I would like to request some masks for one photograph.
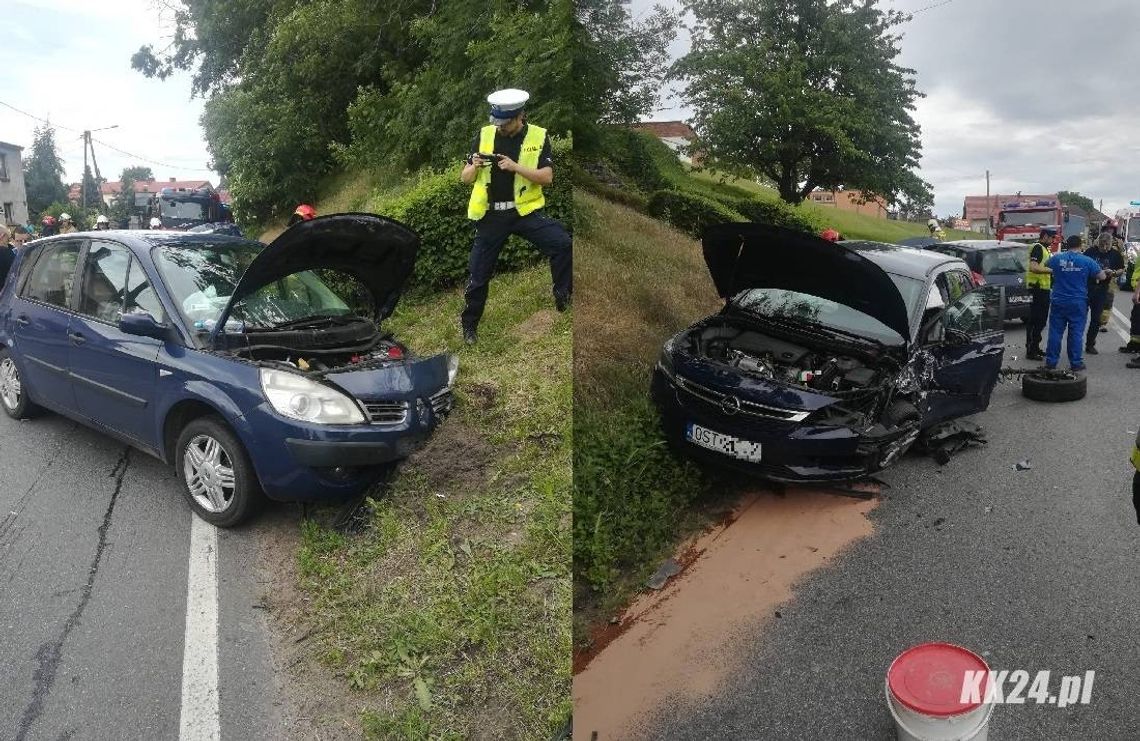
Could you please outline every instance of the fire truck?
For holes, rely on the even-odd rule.
[[[1063,210],[1058,198],[1054,196],[1049,198],[1029,200],[1011,199],[999,202],[997,239],[1031,243],[1037,240],[1042,228],[1053,227],[1059,238],[1063,231]]]
[[[225,223],[233,223],[233,216],[229,208],[222,203],[217,192],[208,187],[196,189],[164,187],[149,200],[146,211],[146,217],[143,223],[148,223],[150,218],[156,217],[160,220],[163,229],[171,229],[184,230],[208,224]]]

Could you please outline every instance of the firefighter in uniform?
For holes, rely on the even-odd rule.
[[[545,215],[543,187],[553,183],[552,157],[546,129],[527,123],[525,109],[529,94],[522,90],[506,89],[490,94],[487,99],[491,107],[490,124],[483,127],[472,143],[471,153],[461,175],[462,182],[473,186],[468,207],[468,218],[475,222],[475,236],[469,260],[469,278],[465,291],[465,306],[461,315],[461,327],[466,344],[476,343],[476,331],[487,300],[489,283],[494,273],[500,250],[510,235],[518,235],[529,242],[549,259],[552,278],[554,303],[559,312],[570,306],[572,287],[572,245],[570,235],[560,222]]]
[[[1044,360],[1044,354],[1041,348],[1042,337],[1049,317],[1051,284],[1051,270],[1044,265],[1051,256],[1050,247],[1054,234],[1051,229],[1041,229],[1038,241],[1031,246],[1029,254],[1029,264],[1025,278],[1026,286],[1030,293],[1031,299],[1030,315],[1026,324],[1026,359],[1031,360]]]
[[[1111,315],[1117,289],[1117,280],[1115,278],[1109,282],[1107,299],[1099,318],[1099,331],[1104,333],[1108,332],[1108,325]],[[1106,231],[1110,233],[1112,238],[1111,249],[1120,255],[1120,262],[1122,266],[1126,263],[1124,255],[1124,242],[1119,238],[1117,226],[1115,220],[1109,220],[1102,228],[1102,234]],[[1116,277],[1124,272],[1123,266]]]

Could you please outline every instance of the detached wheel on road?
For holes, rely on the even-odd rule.
[[[1085,397],[1087,392],[1087,377],[1070,371],[1056,370],[1040,370],[1024,374],[1022,378],[1022,392],[1025,397],[1033,400],[1045,402],[1062,402],[1079,400]]]
[[[184,493],[193,510],[203,519],[219,527],[231,527],[237,525],[254,512],[262,497],[258,482],[246,452],[238,439],[223,421],[216,417],[201,417],[190,422],[181,433],[176,448],[176,468],[182,480]]]
[[[23,386],[19,371],[8,349],[4,348],[0,350],[0,405],[9,416],[15,419],[23,419],[33,416],[39,412],[40,408],[29,400]]]

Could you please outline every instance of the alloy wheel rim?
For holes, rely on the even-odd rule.
[[[11,357],[0,360],[0,397],[7,409],[14,411],[19,404],[22,391],[22,386],[18,372]]]
[[[194,437],[187,444],[183,458],[183,474],[190,494],[194,501],[206,511],[215,514],[223,513],[232,503],[236,489],[236,480],[232,462],[228,454],[219,441],[208,435],[202,434]]]

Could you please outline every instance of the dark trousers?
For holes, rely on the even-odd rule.
[[[1091,290],[1089,293],[1089,304],[1090,316],[1086,340],[1086,348],[1091,348],[1095,347],[1096,339],[1099,332],[1101,314],[1108,300],[1108,293],[1106,289],[1104,290]]]
[[[1133,302],[1130,314],[1130,338],[1129,345],[1140,346],[1140,304]]]
[[[485,308],[490,280],[494,274],[501,248],[511,234],[518,235],[529,242],[549,259],[553,285],[553,293],[556,301],[569,298],[572,291],[572,240],[564,226],[557,220],[547,217],[541,209],[522,217],[515,211],[489,211],[475,226],[476,236],[471,250],[469,264],[469,279],[465,291],[465,306],[460,319],[464,328],[474,329],[478,325]]]
[[[1030,289],[1031,300],[1030,315],[1026,323],[1027,343],[1027,350],[1040,349],[1043,333],[1047,323],[1049,315],[1051,291],[1047,289],[1034,287]]]

